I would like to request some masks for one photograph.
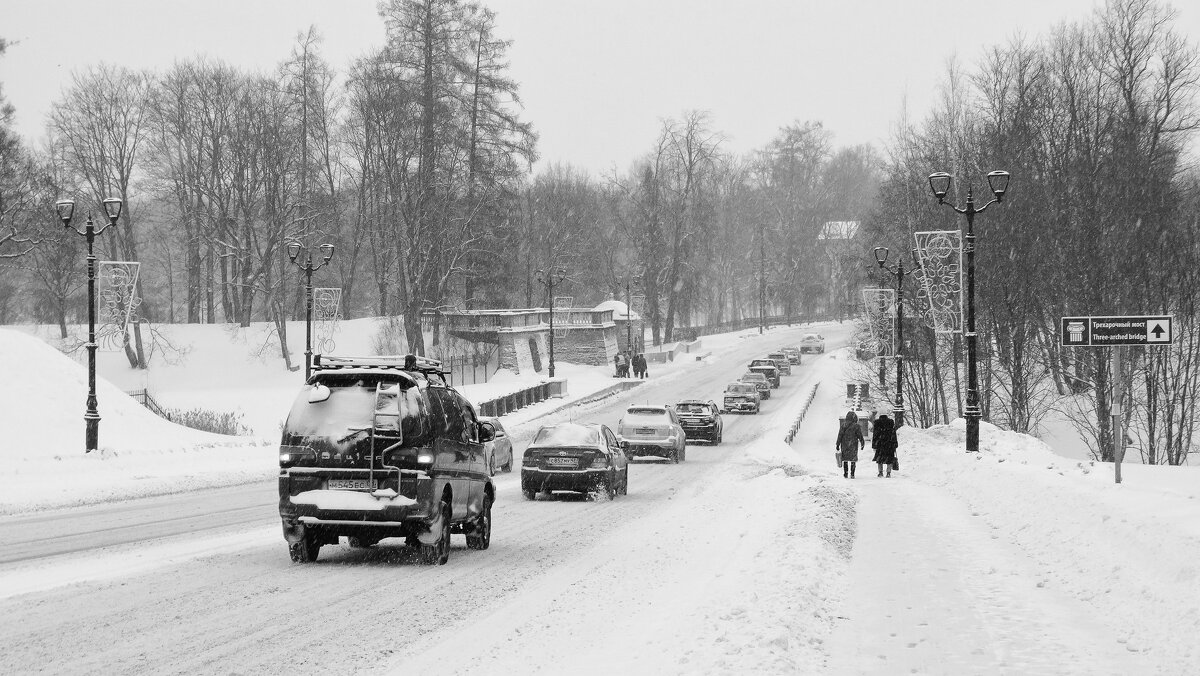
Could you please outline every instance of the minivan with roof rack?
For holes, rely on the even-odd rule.
[[[491,515],[495,492],[484,444],[495,437],[491,424],[479,421],[473,406],[447,383],[440,362],[416,356],[331,357],[316,354],[312,374],[295,399],[283,428],[279,457],[279,508],[284,535],[293,562],[313,562],[322,545],[335,544],[345,535],[352,547],[371,547],[384,538],[399,537],[416,550],[423,564],[445,564],[449,558],[451,533],[465,534],[468,548],[481,550],[489,548],[492,529]]]

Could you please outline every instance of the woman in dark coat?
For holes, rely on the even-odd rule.
[[[836,450],[842,454],[843,473],[845,477],[854,478],[855,469],[858,458],[858,452],[865,444],[861,429],[858,423],[857,415],[852,411],[848,411],[846,415],[841,422],[836,443]]]
[[[886,476],[890,478],[893,462],[895,461],[898,442],[894,422],[886,415],[880,415],[875,422],[872,444],[874,451],[873,461],[877,463],[879,469],[878,476],[883,477],[886,465]]]

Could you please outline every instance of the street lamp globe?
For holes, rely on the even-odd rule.
[[[118,198],[114,198],[110,197],[103,200],[102,202],[107,216],[111,224],[115,224],[121,214],[123,207],[123,201]]]
[[[294,241],[286,245],[287,254],[292,262],[295,262],[301,250],[301,243]]]
[[[56,201],[56,211],[59,218],[62,222],[64,226],[69,226],[72,219],[75,204],[73,200],[68,199]]]
[[[1010,175],[1008,171],[992,171],[987,174],[987,180],[990,188],[994,195],[997,202],[1001,202],[1009,183]]]
[[[324,260],[327,264],[330,261],[334,252],[334,245],[329,243],[324,244],[320,245]]]
[[[934,196],[938,199],[940,203],[944,202],[945,198],[949,191],[953,178],[951,174],[944,172],[936,172],[928,176],[929,183]]]
[[[884,266],[890,253],[888,248],[884,247],[875,247],[873,250],[876,261],[880,267]]]

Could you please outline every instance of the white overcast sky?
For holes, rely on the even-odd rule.
[[[540,168],[550,162],[568,162],[597,175],[613,168],[623,170],[652,144],[661,120],[691,109],[709,110],[714,128],[727,134],[727,149],[741,153],[762,146],[784,125],[795,120],[821,120],[835,135],[836,144],[884,143],[904,106],[918,119],[930,108],[949,57],[972,64],[986,45],[1004,42],[1018,34],[1037,37],[1059,22],[1086,18],[1098,4],[1092,0],[942,0],[484,0],[497,14],[497,35],[514,41],[510,53],[513,77],[520,83],[526,117],[540,134]],[[372,0],[0,0],[0,36],[16,43],[0,61],[0,85],[16,110],[17,129],[30,140],[41,138],[46,115],[74,72],[98,61],[159,70],[178,60],[202,53],[248,69],[269,70],[288,55],[298,33],[313,24],[322,31],[326,59],[341,71],[354,58],[383,43],[384,30]],[[1200,1],[1175,2],[1180,17],[1176,27],[1194,42],[1200,41]]]

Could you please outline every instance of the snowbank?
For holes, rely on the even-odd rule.
[[[257,440],[206,433],[177,425],[156,416],[102,377],[97,379],[97,395],[100,417],[98,452],[85,454],[83,418],[88,391],[88,370],[40,340],[20,332],[0,329],[0,379],[7,385],[0,389],[0,411],[4,411],[4,462],[0,464],[0,513],[28,510],[39,506],[75,504],[231,483],[264,477],[276,460],[273,449],[265,449]]]
[[[965,454],[965,422],[960,419],[949,425],[922,430],[905,427],[900,430],[902,475],[945,490],[968,506],[979,517],[1026,552],[1044,576],[1038,587],[1054,587],[1094,608],[1097,618],[1124,638],[1125,647],[1154,673],[1184,673],[1179,666],[1200,664],[1200,645],[1177,637],[1200,634],[1200,468],[1129,465],[1123,467],[1124,483],[1115,485],[1112,464],[1065,460],[1037,439],[981,423],[979,454]]]

